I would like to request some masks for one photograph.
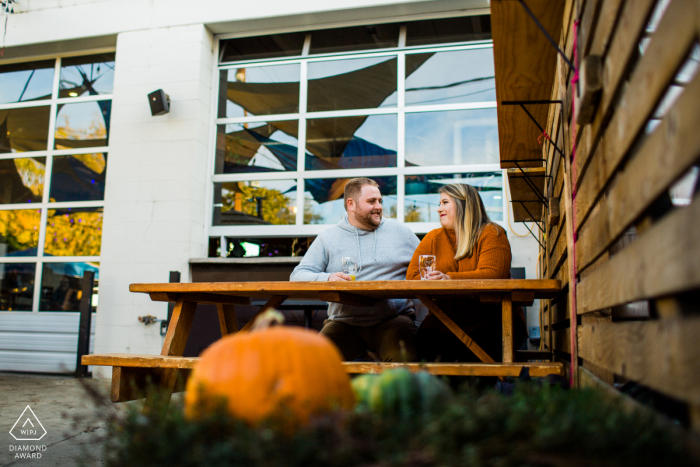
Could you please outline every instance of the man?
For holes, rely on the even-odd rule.
[[[341,257],[353,257],[357,259],[358,267],[355,280],[405,280],[406,269],[419,242],[418,238],[409,228],[394,220],[382,218],[382,198],[377,182],[367,178],[354,178],[346,183],[344,193],[344,202],[347,215],[336,225],[320,233],[290,277],[291,281],[349,281],[351,277],[341,272]],[[333,341],[340,350],[344,359],[350,361],[366,355],[368,350],[374,353],[383,361],[415,361],[416,355],[413,301],[404,299],[379,300],[375,305],[366,307],[333,303],[329,303],[328,316],[321,333]]]

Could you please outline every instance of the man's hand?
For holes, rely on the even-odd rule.
[[[350,281],[351,277],[341,272],[338,272],[331,274],[328,279],[328,281]]]

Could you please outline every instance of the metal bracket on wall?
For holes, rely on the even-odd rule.
[[[527,6],[523,0],[518,0],[519,2],[526,12],[552,45],[557,52],[568,65],[572,72],[576,72],[577,69],[572,62],[559,47],[558,45],[537,18]]]

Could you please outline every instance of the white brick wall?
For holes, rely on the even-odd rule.
[[[213,53],[213,37],[202,24],[122,33],[118,35],[104,222],[100,277],[100,303],[96,326],[96,352],[159,353],[162,341],[157,325],[145,326],[136,320],[138,316],[149,314],[165,319],[168,307],[163,303],[153,303],[147,296],[128,293],[128,285],[135,282],[165,282],[171,269],[182,272],[184,281],[189,281],[188,259],[202,256],[206,185],[209,160],[208,136],[213,130],[210,111]],[[169,114],[156,117],[150,115],[147,94],[159,87],[169,94],[172,108]],[[95,368],[96,377],[110,377],[109,368]]]

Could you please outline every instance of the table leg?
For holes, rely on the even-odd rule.
[[[281,305],[288,297],[283,295],[279,295],[273,296],[271,298],[256,314],[240,331],[247,331],[251,328],[255,321],[257,317],[271,308],[275,308]]]
[[[182,298],[176,302],[165,338],[161,353],[162,356],[182,356],[187,342],[193,321],[197,304],[193,302],[185,302]],[[171,369],[160,369],[160,385],[164,402],[168,402],[173,391],[178,375],[178,369]],[[142,413],[147,414],[151,412],[156,401],[154,396],[147,396]]]
[[[219,304],[217,302],[216,306],[221,330],[222,338],[235,333],[238,331],[238,324],[235,309],[235,305]]]
[[[434,301],[427,296],[423,295],[417,295],[416,297],[456,336],[483,362],[488,363],[494,363],[494,360],[469,336],[450,318],[440,309]]]
[[[513,326],[513,311],[512,298],[510,294],[504,294],[502,302],[502,326],[503,363],[511,363],[515,361]]]

